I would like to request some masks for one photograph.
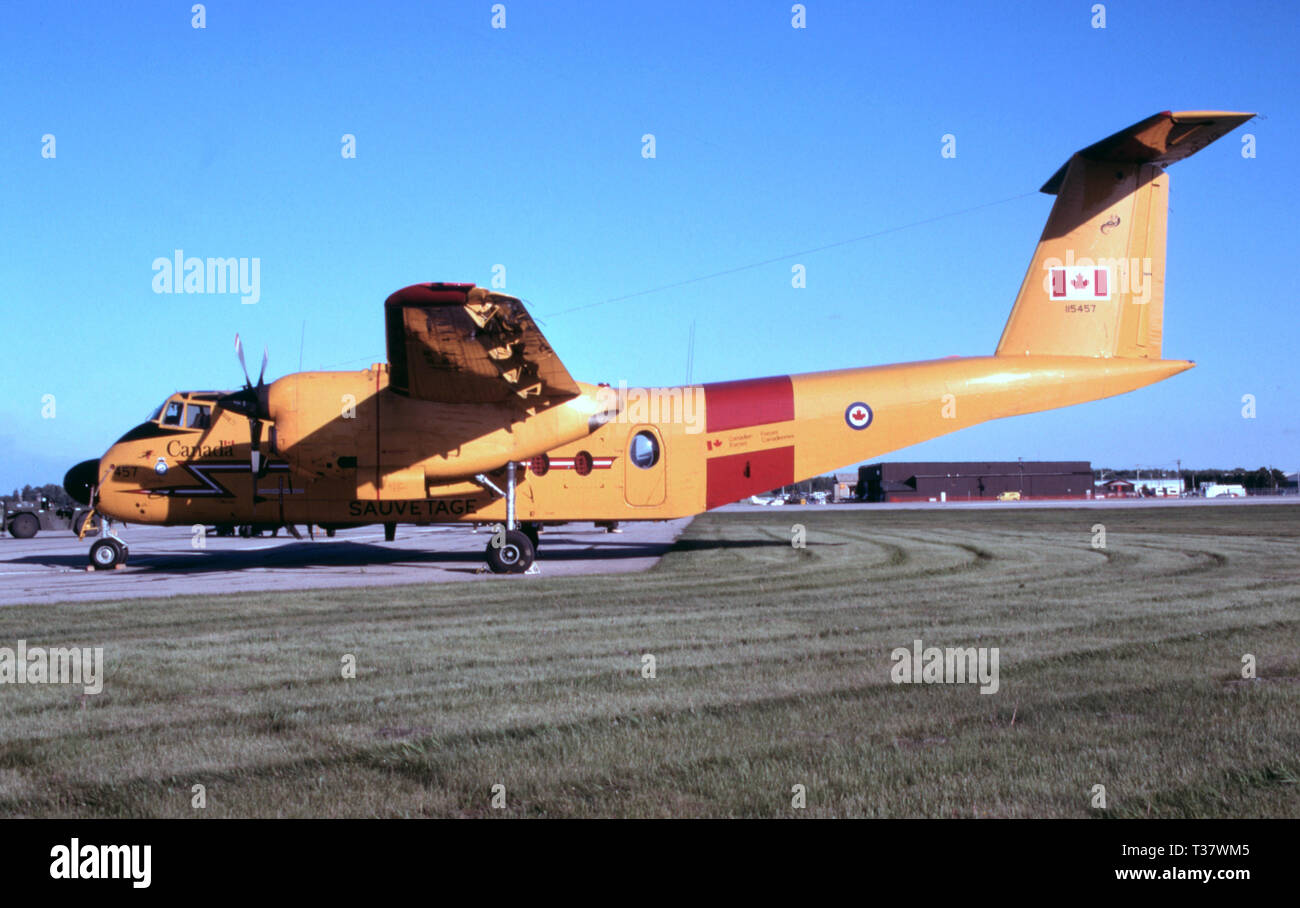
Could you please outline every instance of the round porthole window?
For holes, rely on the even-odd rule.
[[[634,435],[630,443],[629,455],[634,465],[642,469],[648,469],[652,467],[660,460],[660,447],[657,439],[651,431],[642,431]]]

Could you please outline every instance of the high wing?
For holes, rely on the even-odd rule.
[[[412,285],[392,294],[385,302],[387,348],[390,367],[389,388],[411,398],[447,403],[514,404],[521,409],[542,410],[578,396],[581,391],[518,299],[470,284],[432,283]]]

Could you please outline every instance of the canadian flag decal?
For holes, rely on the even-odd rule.
[[[1065,266],[1050,269],[1051,300],[1107,300],[1111,299],[1109,287],[1109,267],[1078,266]]]

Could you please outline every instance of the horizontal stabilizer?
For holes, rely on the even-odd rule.
[[[1153,164],[1164,166],[1182,160],[1199,151],[1255,115],[1251,113],[1219,111],[1194,111],[1172,112],[1166,111],[1150,117],[1093,144],[1078,152],[1078,156],[1089,160],[1133,164]],[[1040,191],[1050,194],[1057,194],[1069,165],[1068,161],[1044,185]]]

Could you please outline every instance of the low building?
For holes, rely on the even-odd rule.
[[[1091,467],[1088,461],[1062,462],[1015,461],[1011,462],[914,462],[880,463],[859,467],[858,497],[871,502],[900,501],[942,501],[993,500],[1008,492],[1018,493],[1021,499],[1084,499],[1093,497],[1094,487]]]
[[[1185,489],[1184,481],[1180,478],[1139,478],[1132,480],[1138,494],[1144,497],[1180,497]]]
[[[1132,497],[1135,493],[1135,487],[1133,481],[1120,478],[1105,480],[1100,480],[1095,483],[1097,497]]]
[[[832,493],[832,501],[839,502],[853,500],[856,496],[858,476],[852,473],[835,473],[835,482]]]
[[[1185,489],[1184,479],[1180,478],[1140,478],[1130,479],[1117,478],[1096,481],[1096,496],[1103,497],[1181,497]]]

